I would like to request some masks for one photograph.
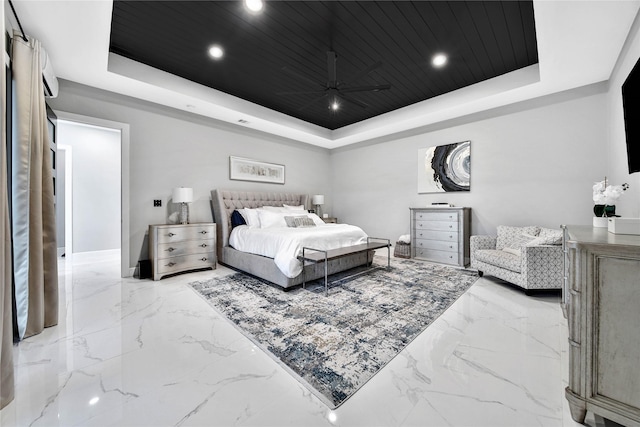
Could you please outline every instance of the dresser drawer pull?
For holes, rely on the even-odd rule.
[[[201,231],[201,234],[205,234],[209,233],[205,230]]]
[[[166,251],[171,252],[175,250],[175,249],[176,248],[170,247],[166,249]]]
[[[452,249],[453,247],[454,246],[450,245],[449,248]]]
[[[207,247],[207,244],[203,244],[205,243],[201,244],[202,249],[203,248]]]
[[[205,257],[201,258],[201,261],[207,261],[207,259],[208,258]]]
[[[169,231],[168,236],[171,237],[175,236],[175,234],[171,232],[170,233]]]
[[[168,262],[170,263],[166,264],[166,266],[171,267],[177,264],[173,262]]]
[[[451,226],[450,224],[449,228],[453,228],[452,224]]]

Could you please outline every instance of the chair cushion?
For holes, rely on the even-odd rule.
[[[511,253],[506,252],[502,250],[484,249],[482,250],[477,250],[475,254],[476,260],[498,267],[504,268],[514,272],[521,273],[521,257]]]
[[[502,226],[497,226],[497,234],[496,249],[501,250],[507,247],[516,248],[520,246],[521,238],[523,234],[536,237],[540,231],[539,227],[533,226],[522,227]]]

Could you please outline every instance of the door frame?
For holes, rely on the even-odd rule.
[[[73,122],[118,130],[120,131],[121,139],[121,277],[132,277],[135,268],[129,266],[130,250],[130,220],[129,215],[130,209],[130,167],[129,153],[130,139],[130,124],[86,116],[58,110],[54,110],[59,120],[63,120]],[[67,244],[65,237],[65,245]]]

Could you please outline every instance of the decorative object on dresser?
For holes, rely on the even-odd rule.
[[[617,186],[613,185],[607,185],[606,175],[604,180],[593,185],[593,192],[594,210],[593,227],[608,227],[608,217],[615,217],[616,201],[630,186],[626,183]]]
[[[469,264],[469,251],[470,217],[471,209],[467,207],[433,207],[431,208],[410,208],[411,238],[411,257],[419,259],[464,267]]]
[[[199,224],[177,225],[149,225],[149,252],[151,263],[153,280],[157,280],[166,275],[193,270],[209,268],[215,269],[217,261],[216,256],[216,223],[203,223]]]
[[[587,226],[563,226],[567,276],[563,290],[563,298],[568,317],[569,337],[569,380],[566,394],[572,417],[577,423],[584,423],[586,412],[591,411],[605,418],[626,426],[640,426],[640,382],[637,377],[640,364],[640,336],[638,329],[640,318],[640,236],[608,233],[607,229]]]
[[[172,197],[173,203],[180,203],[180,207],[179,220],[180,224],[189,224],[189,212],[188,203],[193,202],[193,189],[191,188],[179,187],[181,188],[174,188],[172,193]]]
[[[561,289],[563,274],[562,231],[534,226],[521,227],[503,226],[497,226],[497,236],[470,236],[471,267],[477,269],[480,275],[487,274],[509,282],[525,289],[528,295],[533,289]]]
[[[435,193],[459,191],[470,191],[470,140],[458,143],[442,145],[432,147],[418,150],[418,193]]]
[[[321,207],[324,203],[324,195],[313,195],[312,198],[312,203],[315,207],[316,214],[320,217],[322,217],[321,211]]]
[[[285,184],[285,166],[277,164],[269,163],[245,158],[230,156],[229,161],[229,179],[234,180],[251,181],[268,183]]]

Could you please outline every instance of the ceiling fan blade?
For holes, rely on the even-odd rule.
[[[362,108],[367,108],[368,106],[368,104],[356,99],[349,96],[346,96],[342,94],[339,94],[338,97],[346,101],[354,104]]]
[[[363,86],[353,87],[341,88],[338,90],[342,93],[360,92],[367,91],[371,91],[375,92],[383,90],[388,90],[391,86],[388,84],[384,84],[382,85],[377,85]]]
[[[276,95],[309,95],[316,94],[321,95],[319,94],[323,94],[326,92],[323,90],[317,90],[315,91],[293,91],[277,92]]]
[[[309,107],[327,97],[327,96],[326,92],[325,94],[317,98],[316,98],[300,107],[299,109],[298,107],[298,111],[301,111]]]
[[[351,79],[352,82],[357,81],[364,77],[376,69],[382,66],[384,64],[380,61],[377,62],[364,69],[354,76]]]
[[[318,85],[322,87],[324,86],[321,83],[314,81],[303,75],[285,66],[281,69],[290,76],[297,79],[302,80],[314,85]]]
[[[335,52],[329,51],[327,53],[327,61],[328,79],[330,87],[335,87],[337,76],[336,67],[337,57]]]

